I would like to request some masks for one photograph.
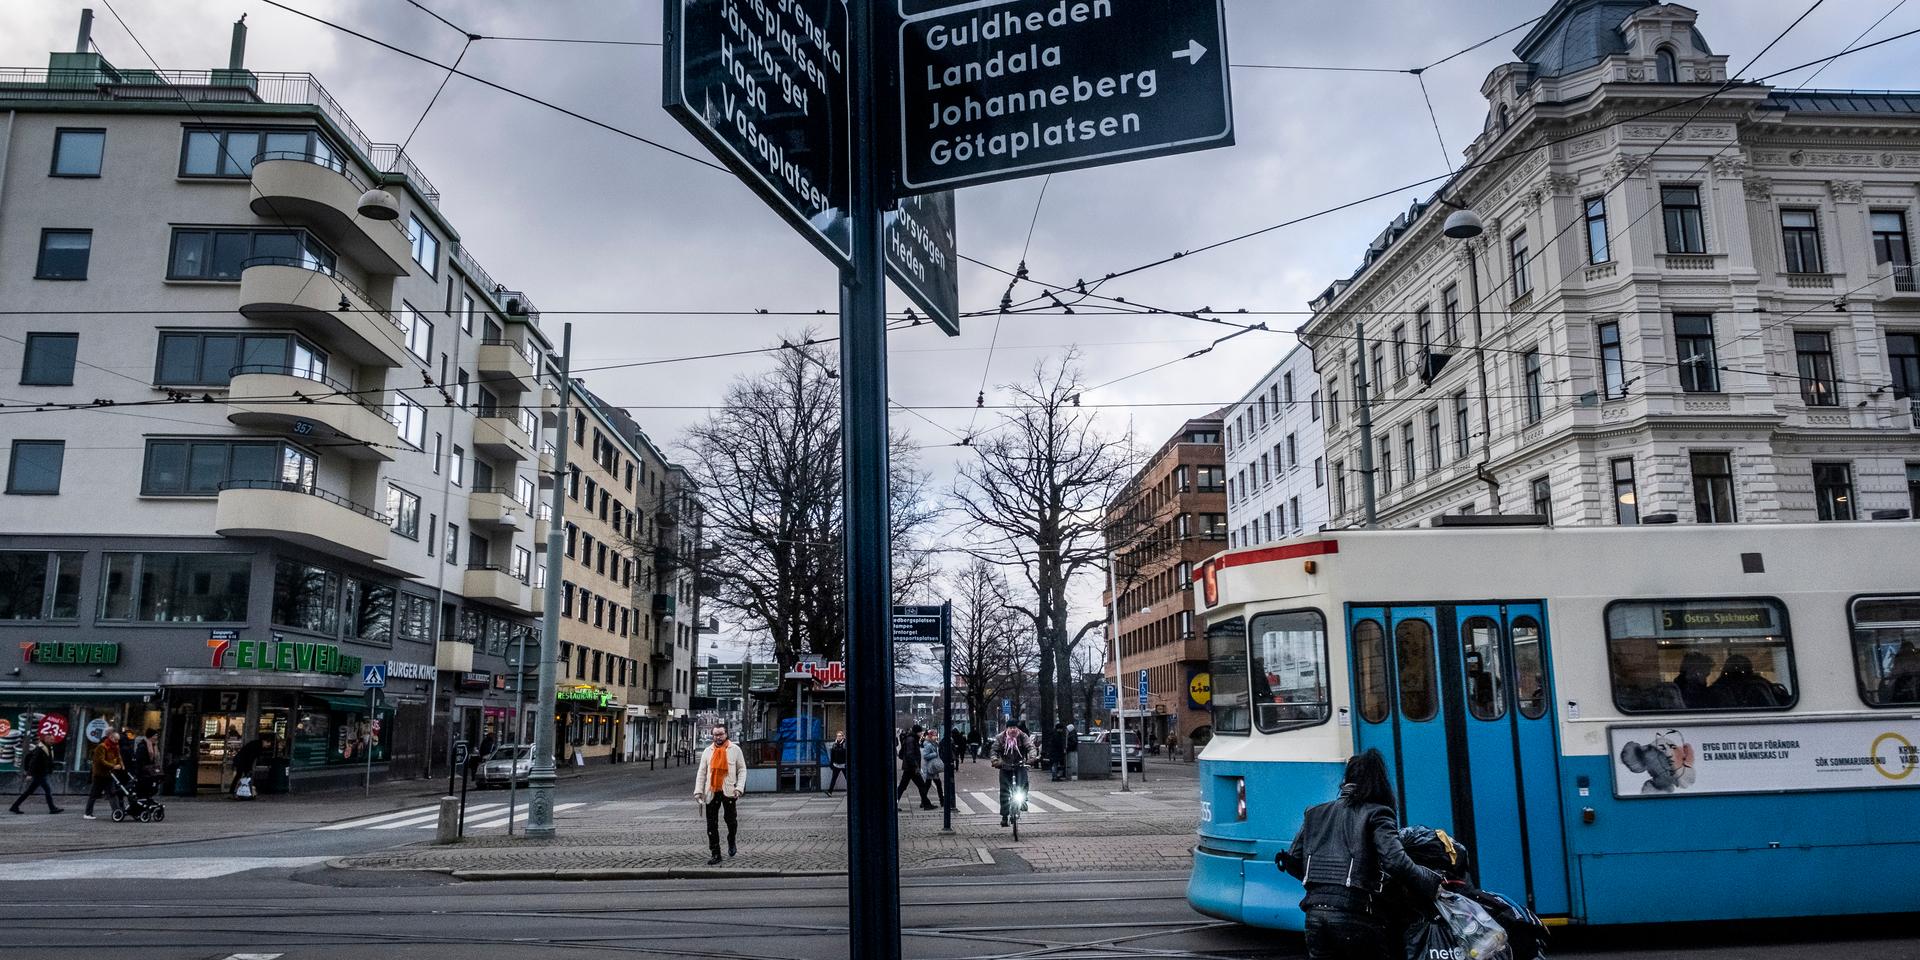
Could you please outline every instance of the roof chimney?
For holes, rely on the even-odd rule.
[[[74,53],[85,54],[91,51],[91,28],[93,20],[93,11],[90,7],[82,9]]]
[[[238,71],[244,69],[244,60],[247,30],[245,24],[246,15],[244,13],[233,26],[228,69],[234,71]]]

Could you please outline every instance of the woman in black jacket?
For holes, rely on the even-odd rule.
[[[1381,916],[1382,895],[1390,879],[1423,898],[1434,897],[1442,877],[1410,860],[1400,842],[1393,794],[1381,753],[1371,748],[1346,762],[1339,798],[1306,810],[1303,824],[1288,850],[1276,855],[1277,865],[1303,883],[1307,960],[1381,960],[1399,953]]]

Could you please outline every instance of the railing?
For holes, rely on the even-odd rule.
[[[310,369],[281,364],[247,364],[230,368],[228,372],[229,379],[248,374],[265,374],[287,376],[310,380],[330,388],[337,394],[351,399],[370,412],[398,427],[399,421],[376,403],[367,399],[362,392],[354,391],[351,387],[324,374]]]
[[[277,160],[286,160],[303,162],[330,170],[339,175],[359,192],[364,194],[370,187],[347,166],[344,160],[337,157],[323,158],[306,151],[271,151],[256,155],[252,161],[255,166],[264,161]],[[396,221],[386,221],[383,226],[394,231],[402,238],[406,238],[405,228]],[[365,217],[358,220],[375,224],[379,221],[368,221]]]
[[[1792,289],[1832,289],[1834,282],[1833,275],[1824,273],[1789,273],[1785,275],[1788,287]]]
[[[369,508],[334,494],[296,482],[265,480],[229,480],[219,484],[219,490],[274,490],[301,494],[318,498],[384,524],[391,524],[390,518]]]
[[[1672,270],[1711,270],[1716,266],[1717,255],[1711,254],[1661,254],[1661,260],[1666,268]]]
[[[469,562],[465,569],[469,571],[490,572],[501,573],[526,585],[529,581],[530,574],[526,572],[515,572],[504,566],[490,563],[475,563]]]
[[[263,265],[287,266],[307,270],[327,276],[333,282],[360,299],[367,306],[363,309],[356,307],[356,311],[376,314],[404,333],[406,328],[399,319],[377,304],[370,294],[333,268],[304,257],[257,256],[244,259],[241,264],[242,271],[249,267]]]
[[[101,68],[0,68],[0,100],[30,93],[33,99],[65,101],[92,100],[123,100],[304,105],[317,109],[377,170],[399,174],[427,201],[437,208],[441,194],[397,144],[374,144],[333,97],[310,73],[217,70],[121,70],[102,63]]]
[[[1920,288],[1917,284],[1913,264],[1884,262],[1879,265],[1888,270],[1892,277],[1894,290],[1898,292],[1914,292]]]

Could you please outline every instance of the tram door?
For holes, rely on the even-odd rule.
[[[1481,886],[1525,899],[1538,913],[1561,914],[1570,909],[1561,823],[1545,613],[1538,602],[1349,608],[1358,748],[1379,747],[1388,758],[1402,802],[1402,822],[1443,828],[1469,846]]]

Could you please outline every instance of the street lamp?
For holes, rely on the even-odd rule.
[[[1474,210],[1459,205],[1448,217],[1443,226],[1443,234],[1448,238],[1465,241],[1470,279],[1470,293],[1472,300],[1476,363],[1482,412],[1482,449],[1481,462],[1476,468],[1476,475],[1489,486],[1491,513],[1498,514],[1500,510],[1499,485],[1488,468],[1491,457],[1490,405],[1482,324],[1481,297],[1474,240],[1485,232],[1484,223]]]

